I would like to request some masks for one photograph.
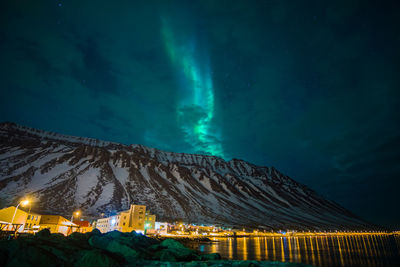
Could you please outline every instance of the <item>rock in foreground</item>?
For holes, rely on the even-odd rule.
[[[89,233],[84,234],[78,233],[74,233],[68,237],[58,234],[52,234],[46,229],[33,236],[27,237],[23,237],[13,240],[4,240],[0,241],[0,266],[94,266],[98,267],[109,266],[285,266],[288,264],[273,262],[241,261],[220,261],[220,255],[216,253],[203,255],[199,254],[195,251],[187,248],[177,241],[171,239],[167,239],[161,242],[134,232],[128,233],[123,233],[116,231],[102,234],[96,229]],[[304,266],[295,264],[294,266]]]

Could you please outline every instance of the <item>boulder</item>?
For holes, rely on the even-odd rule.
[[[172,239],[167,239],[161,242],[134,232],[128,233],[123,233],[115,231],[106,234],[102,234],[97,230],[85,234],[77,233],[73,233],[69,237],[59,234],[51,234],[48,229],[44,229],[33,237],[21,237],[17,239],[0,241],[0,266],[93,266],[97,267],[108,266],[119,266],[123,265],[134,266],[141,266],[144,264],[147,266],[179,266],[189,264],[196,264],[193,266],[204,266],[204,264],[219,263],[220,255],[216,253],[207,255],[198,255],[196,251],[189,249],[179,242]]]
[[[90,237],[88,241],[89,243],[92,247],[102,249],[106,249],[107,246],[110,241],[111,240],[103,236],[99,236],[95,235],[91,237]]]
[[[46,228],[47,229],[43,229],[41,230],[37,233],[36,233],[35,237],[50,237],[51,235],[51,234],[50,230]]]
[[[142,235],[138,233],[134,230],[130,232],[130,235],[133,236],[137,236]]]
[[[118,239],[123,237],[124,235],[125,237],[125,234],[119,231],[114,230],[114,231],[109,232],[103,235],[105,236],[105,237],[113,239]]]
[[[179,242],[173,239],[166,239],[160,243],[161,246],[166,247],[172,249],[180,249],[187,248]]]
[[[85,234],[87,238],[88,239],[93,236],[100,236],[103,234],[96,228],[94,229],[90,232],[85,233]]]
[[[89,240],[89,244],[93,247],[99,249],[105,250],[122,256],[126,261],[131,261],[136,259],[140,257],[140,253],[130,246],[129,238],[123,235],[118,232],[109,232],[111,233],[101,236],[92,236]]]
[[[59,259],[64,261],[67,262],[71,261],[74,257],[73,256],[79,251],[75,250],[76,251],[73,250],[69,247],[67,247],[62,244],[62,245],[56,247],[52,246],[39,246],[39,248],[45,250],[55,256]]]
[[[8,254],[6,250],[1,248],[0,249],[0,266],[5,266],[8,259]]]
[[[65,239],[65,235],[61,233],[53,233],[52,232],[51,237],[57,239],[55,238],[60,239]]]
[[[218,253],[213,253],[209,254],[205,254],[200,256],[200,260],[203,261],[218,260],[222,259],[221,258],[220,254]]]
[[[67,264],[55,255],[50,252],[38,247],[32,246],[26,246],[20,251],[14,251],[10,254],[8,259],[7,266],[11,267],[12,266],[52,266],[62,266]]]
[[[149,246],[160,243],[156,240],[145,236],[141,234],[139,234],[134,231],[133,231],[126,236],[130,246],[136,249],[148,248]]]
[[[112,240],[107,246],[106,249],[107,251],[118,254],[124,257],[126,261],[130,262],[136,260],[138,257],[139,259],[139,253],[135,250],[126,245],[121,243],[116,240]]]
[[[174,254],[167,250],[162,250],[164,251],[161,251],[159,260],[161,261],[174,262],[176,261],[176,259],[174,255]]]
[[[88,250],[90,251],[86,251],[82,252],[82,256],[79,259],[75,264],[75,267],[85,267],[89,266],[102,267],[115,267],[122,266],[116,260],[110,257],[103,252],[99,250]]]
[[[72,234],[68,236],[68,238],[76,241],[87,241],[88,237],[88,236],[82,233],[77,232],[73,232]]]
[[[196,252],[192,250],[187,248],[183,245],[177,241],[172,239],[167,239],[160,243],[159,249],[160,247],[163,251],[166,250],[175,257],[177,261],[184,261],[197,260],[199,257]]]
[[[101,236],[102,234],[99,229],[96,228],[91,231],[92,232],[86,233],[86,234],[90,236]]]

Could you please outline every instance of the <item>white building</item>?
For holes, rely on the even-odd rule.
[[[156,233],[157,233],[161,235],[166,235],[168,232],[168,223],[166,222],[155,222],[155,227]]]
[[[96,223],[96,228],[100,230],[103,234],[110,231],[117,230],[121,232],[130,232],[134,230],[137,232],[144,232],[145,222],[145,218],[146,206],[142,205],[136,205],[132,204],[129,210],[122,211],[115,215],[105,218],[98,219]]]

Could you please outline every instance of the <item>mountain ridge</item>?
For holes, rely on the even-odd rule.
[[[162,220],[183,220],[195,223],[214,223],[235,226],[263,227],[268,229],[365,229],[371,226],[336,203],[325,199],[312,190],[281,173],[273,167],[258,166],[239,159],[227,161],[215,156],[169,152],[140,145],[128,145],[88,138],[70,136],[35,129],[8,122],[0,124],[0,196],[9,204],[15,203],[17,198],[28,194],[37,199],[35,209],[44,212],[71,213],[73,209],[80,208],[87,214],[95,216],[102,212],[111,213],[128,207],[129,203],[144,204]]]

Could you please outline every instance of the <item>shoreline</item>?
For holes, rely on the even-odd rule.
[[[160,240],[168,239],[169,238],[179,240],[189,240],[196,241],[213,242],[212,238],[237,238],[268,237],[301,237],[308,236],[306,237],[319,236],[354,236],[377,235],[400,235],[396,232],[388,232],[390,233],[382,232],[364,232],[360,233],[354,232],[341,232],[329,233],[321,232],[319,233],[292,233],[280,234],[276,233],[254,234],[227,235],[226,234],[222,235],[179,235],[170,234],[168,235],[161,235],[157,236],[149,235],[149,237],[154,238]]]

